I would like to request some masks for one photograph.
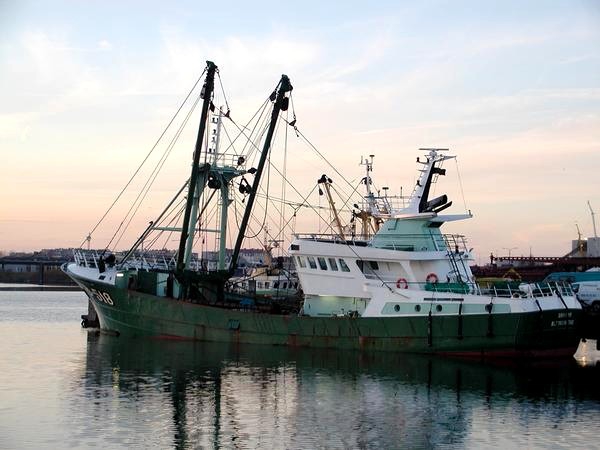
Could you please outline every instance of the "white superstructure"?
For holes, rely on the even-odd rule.
[[[372,160],[367,166],[365,206],[362,211],[378,223],[376,232],[372,237],[354,236],[350,239],[343,239],[338,235],[296,235],[290,246],[290,253],[294,258],[305,297],[303,313],[312,316],[350,315],[364,317],[388,317],[392,316],[501,313],[540,311],[551,309],[581,309],[569,287],[561,285],[524,285],[519,288],[507,284],[501,288],[493,287],[482,290],[475,281],[469,266],[472,256],[463,235],[443,235],[440,230],[444,222],[466,219],[472,217],[470,212],[457,215],[439,214],[452,204],[445,194],[429,200],[430,189],[440,175],[445,175],[442,162],[455,157],[446,154],[446,149],[421,149],[427,152],[425,157],[416,158],[420,167],[420,175],[411,195],[402,208],[394,208],[389,198],[374,195],[370,188],[371,182]]]

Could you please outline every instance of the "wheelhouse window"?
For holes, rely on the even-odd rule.
[[[297,262],[300,268],[306,268],[306,264],[304,258],[305,257],[299,256],[296,257],[297,261]]]
[[[356,263],[362,273],[367,272],[371,273],[376,270],[379,270],[379,266],[377,261],[369,261],[357,260]]]
[[[328,270],[327,265],[325,259],[326,258],[318,257],[317,260],[319,264],[320,269],[323,270]]]
[[[328,258],[329,265],[332,271],[338,271],[338,267],[335,258]]]
[[[339,259],[339,265],[341,269],[341,271],[346,272],[350,272],[350,270],[348,266],[343,259]]]
[[[307,259],[308,259],[308,263],[311,269],[316,269],[317,267],[316,263],[314,258],[310,256],[308,256]]]
[[[357,260],[356,263],[358,267],[361,272],[364,272],[364,261],[360,260]]]

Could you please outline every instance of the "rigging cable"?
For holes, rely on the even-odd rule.
[[[220,72],[218,68],[216,71],[219,82],[223,96],[225,103],[226,108],[227,106],[227,111],[225,115],[225,117],[227,117],[229,118],[230,113],[230,109],[225,92],[220,75]]]
[[[151,239],[149,244],[147,245],[146,249],[152,249],[154,245],[163,234],[166,230],[157,230],[158,232],[156,236]],[[167,224],[167,228],[183,211],[185,206],[183,203],[184,199],[182,199],[177,206],[180,207],[179,211],[175,211],[176,213]],[[170,231],[167,240],[172,233],[172,231]],[[158,226],[160,224],[155,224],[154,227]]]
[[[168,226],[172,225],[174,221],[175,221],[181,217],[181,215],[184,211],[184,206],[182,205],[181,207],[167,224],[167,226]],[[173,231],[169,231],[169,233],[163,245],[163,248],[167,248],[168,243],[173,235]],[[180,202],[183,204],[183,201],[185,198]]]
[[[103,221],[114,206],[134,179],[157,146],[183,107],[185,105],[206,71],[206,68],[205,68],[190,90],[181,104],[149,152],[138,167],[112,203],[100,219],[88,234],[88,236],[91,236]],[[87,237],[80,245],[80,249],[83,246],[87,239]]]
[[[299,136],[316,152],[318,156],[324,160],[341,178],[352,190],[353,187],[346,179],[337,169],[336,167],[332,165],[314,145],[308,139],[294,124],[294,129]]]
[[[262,224],[257,232],[253,236],[245,235],[244,234],[244,238],[249,239],[253,239],[257,237],[261,232],[264,228],[266,221],[268,209],[269,199],[269,195],[270,177],[272,164],[271,163],[271,152],[273,145],[271,144],[268,149],[267,162],[267,168],[266,193],[265,201],[264,214]],[[279,129],[280,121],[278,121],[275,129],[273,134],[272,141],[275,141]],[[256,188],[260,189],[262,187],[260,185]],[[250,216],[254,216],[253,214]]]
[[[257,120],[257,124],[264,112],[267,105],[268,105],[269,99],[267,98],[245,125],[239,126],[231,117],[227,117],[239,131],[237,136],[232,140],[227,131],[225,127],[223,129],[226,135],[230,142],[229,146],[220,154],[226,153],[235,143],[240,136],[244,136],[248,141],[250,138],[244,134],[244,129],[250,131],[247,125],[253,122],[259,112],[261,113]],[[243,151],[239,152],[243,154]],[[252,130],[251,134],[254,132]]]
[[[165,150],[161,158],[155,167],[130,208],[109,242],[106,247],[103,253],[108,249],[129,215],[132,214],[121,233],[115,245],[115,248],[120,241],[150,190],[168,157],[182,133],[189,119],[200,99],[200,95],[196,100],[182,123]]]
[[[457,160],[457,157],[454,158],[455,161],[457,172],[459,183],[460,188],[464,206],[465,207],[465,211],[468,211],[467,207],[461,178]]]
[[[340,177],[351,189],[351,193],[349,195],[347,192],[343,191],[344,196],[347,200],[343,200],[343,207],[347,207],[348,203],[349,203],[351,198],[357,192],[360,182],[358,186],[354,187],[318,150],[300,131],[296,125],[296,118],[294,113],[294,118],[291,123],[286,121],[289,125],[293,127],[296,133],[297,137],[302,138],[307,145],[315,151],[315,153],[325,161],[327,165],[331,167]]]

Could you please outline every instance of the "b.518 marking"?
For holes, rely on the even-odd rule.
[[[99,291],[93,288],[90,288],[90,290],[95,299],[100,302],[110,305],[114,305],[114,302],[111,297],[108,293]]]

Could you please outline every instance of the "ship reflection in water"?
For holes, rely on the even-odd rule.
[[[90,429],[105,430],[108,435],[98,441],[130,446],[142,444],[155,447],[202,448],[418,448],[444,445],[476,447],[525,447],[585,446],[596,441],[596,416],[600,407],[599,372],[594,343],[587,343],[590,349],[581,349],[576,363],[572,360],[557,364],[542,363],[532,366],[491,365],[473,361],[410,355],[371,354],[337,351],[321,351],[260,346],[233,347],[221,344],[176,341],[132,340],[91,333],[88,337],[83,397],[75,399],[72,411],[82,408]]]

